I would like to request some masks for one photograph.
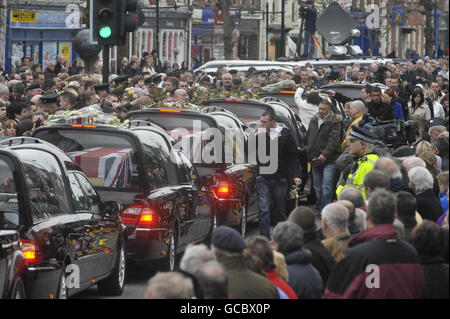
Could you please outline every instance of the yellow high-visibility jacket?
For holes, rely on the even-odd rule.
[[[357,163],[357,168],[348,175],[345,185],[341,185],[337,187],[336,193],[338,197],[344,187],[348,185],[352,185],[360,190],[365,200],[367,200],[366,198],[364,186],[364,178],[366,174],[373,170],[374,165],[379,158],[379,156],[373,153],[369,153],[358,158]]]

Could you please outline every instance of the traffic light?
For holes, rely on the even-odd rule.
[[[92,18],[91,25],[93,32],[93,40],[98,42],[98,45],[116,45],[120,38],[120,11],[117,10],[117,6],[122,4],[122,0],[92,0]]]
[[[98,45],[118,45],[125,44],[126,36],[126,32],[133,32],[136,28],[136,22],[137,0],[91,0],[91,19],[92,37],[94,41],[97,41]]]
[[[120,22],[120,40],[121,44],[125,44],[126,37],[126,33],[135,31],[137,27],[136,22],[137,0],[125,0],[119,2],[120,10],[121,14],[120,15],[121,24]]]

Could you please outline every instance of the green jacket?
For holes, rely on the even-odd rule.
[[[263,276],[256,273],[249,269],[245,262],[243,255],[235,255],[235,256],[224,258],[220,258],[218,261],[225,267],[228,278],[228,288],[232,299],[279,299],[279,294],[277,288]]]

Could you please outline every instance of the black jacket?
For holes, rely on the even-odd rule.
[[[440,256],[426,256],[420,255],[421,264],[424,274],[424,286],[423,299],[449,299],[449,265],[445,263],[443,258]]]
[[[299,299],[318,299],[322,296],[323,286],[322,280],[318,271],[311,263],[312,259],[312,254],[308,249],[302,248],[304,249],[284,254],[287,266],[289,281],[288,283],[296,293]]]
[[[329,274],[331,270],[335,265],[335,261],[326,247],[322,243],[318,238],[316,232],[310,232],[304,231],[304,248],[308,249],[312,252],[312,257],[311,264],[318,270],[323,283],[325,287]]]
[[[259,174],[267,178],[284,178],[288,179],[297,177],[301,179],[301,170],[300,166],[299,151],[297,148],[296,143],[289,130],[285,127],[278,126],[277,129],[279,132],[275,142],[271,141],[278,144],[278,163],[272,163],[272,157],[269,162],[263,163],[263,159],[258,156],[259,150],[259,137],[256,136],[257,153],[256,156],[259,168]],[[265,133],[266,145],[266,156],[270,156],[271,153],[270,132]],[[261,168],[268,170],[270,166],[274,167],[274,164],[276,164],[276,171],[272,173],[262,172]]]
[[[382,121],[393,120],[394,118],[393,108],[389,105],[385,103],[382,102],[378,104],[377,104],[373,101],[368,104],[368,112],[371,116],[380,121]]]
[[[424,192],[417,195],[416,198],[417,206],[417,210],[423,219],[428,219],[432,221],[436,222],[443,213],[443,210],[439,200],[436,196],[433,189],[429,189]]]

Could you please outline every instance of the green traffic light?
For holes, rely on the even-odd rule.
[[[100,37],[104,38],[102,39],[106,39],[110,37],[111,37],[112,33],[111,27],[107,26],[103,26],[102,28],[101,26],[99,33]]]

